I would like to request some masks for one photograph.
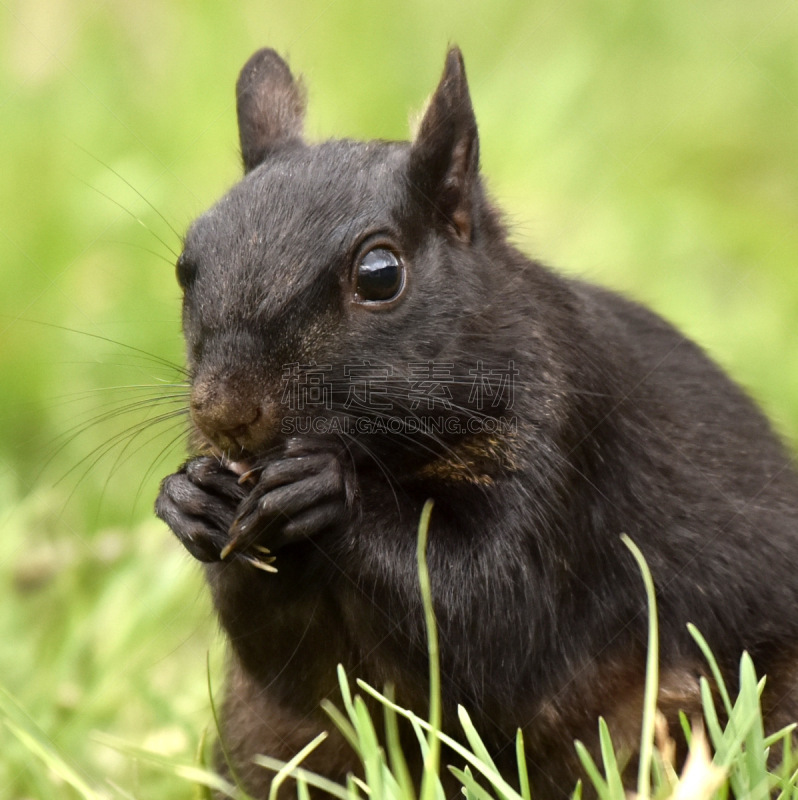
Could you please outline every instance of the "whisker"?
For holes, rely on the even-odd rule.
[[[350,434],[343,432],[338,436],[346,448],[355,470],[356,470],[356,462],[347,443],[342,437],[346,437],[351,442],[361,448],[366,455],[374,462],[385,477],[388,485],[392,492],[396,504],[397,510],[401,511],[401,505],[396,490],[394,481],[398,482],[381,459],[367,447],[365,443]]]
[[[111,384],[99,386],[95,386],[73,393],[58,396],[58,397],[67,398],[80,394],[87,397],[99,393],[113,391],[127,391],[148,390],[159,391],[165,388],[173,388],[186,390],[187,393],[190,388],[190,384],[186,382],[172,382],[160,382],[148,384],[146,383],[134,384]]]
[[[142,480],[142,484],[154,473],[157,468],[171,452],[175,445],[182,440],[184,440],[187,434],[187,430],[183,429],[164,446],[145,473]],[[141,486],[136,496],[140,496]]]
[[[132,352],[144,357],[149,361],[156,363],[175,371],[179,374],[189,377],[189,371],[183,366],[170,361],[162,357],[139,348],[111,338],[102,335],[79,330],[53,323],[21,317],[18,320],[29,323],[84,336],[108,343]]]
[[[101,190],[87,182],[79,176],[70,172],[70,176],[76,181],[86,186],[115,205],[127,214],[148,232],[154,238],[159,242],[177,259],[180,255],[170,246],[151,228],[139,217],[131,211],[123,204]]]
[[[184,409],[180,409],[162,414],[139,422],[121,432],[116,434],[102,444],[94,448],[59,478],[55,485],[59,485],[78,469],[91,459],[89,465],[78,480],[75,488],[84,480],[86,476],[99,462],[103,457],[122,441],[135,437],[152,426],[181,417],[187,413]]]
[[[110,401],[103,406],[114,406],[111,410],[101,413],[70,428],[62,433],[54,440],[53,444],[64,437],[66,437],[45,463],[45,467],[67,446],[78,436],[91,428],[116,417],[144,408],[150,408],[162,405],[184,403],[184,397],[175,395],[156,398],[149,398],[129,402],[121,406],[114,405],[114,401]],[[186,409],[182,408],[179,411],[169,413],[187,413]]]
[[[112,478],[121,467],[125,463],[137,453],[149,444],[165,433],[170,429],[156,431],[154,435],[140,444],[123,458],[122,454],[126,452],[138,436],[147,429],[143,427],[130,435],[127,442],[113,464],[104,482],[97,506],[98,515],[106,492]],[[179,425],[180,430],[178,434],[169,441],[161,450],[157,459],[145,473],[140,482],[135,496],[131,504],[131,512],[140,499],[143,488],[152,471],[172,449],[175,444],[185,437],[186,431],[183,425]],[[97,457],[87,468],[77,482],[70,495],[74,493],[85,478],[102,458],[112,449],[108,448]],[[154,421],[154,425],[160,425],[166,419]],[[180,422],[175,416],[175,423]]]
[[[156,417],[143,420],[140,427],[127,441],[120,449],[114,463],[109,471],[109,477],[126,461],[150,442],[162,434],[162,431],[158,431],[151,437],[128,454],[126,453],[130,448],[137,437],[146,430],[151,427],[157,427],[161,423],[172,419],[176,420],[183,415],[173,412],[167,412]]]
[[[118,240],[113,240],[110,239],[106,240],[109,244],[113,244],[124,247],[128,247],[137,249],[147,253],[163,261],[171,267],[174,267],[175,265],[173,260],[154,250],[137,243]]]
[[[182,242],[183,237],[160,210],[136,187],[115,169],[100,159],[93,153],[88,150],[78,143],[66,136],[68,141],[110,172],[120,180],[140,197],[148,206],[151,210],[155,212],[177,238],[178,240]]]
[[[94,399],[102,399],[97,396],[112,392],[117,393],[125,392],[133,396],[130,402],[137,402],[147,398],[155,404],[164,400],[171,400],[180,398],[187,402],[189,396],[188,387],[182,384],[163,384],[162,386],[154,385],[150,386],[142,385],[95,387],[72,393],[54,396],[47,405],[48,408],[57,408]],[[167,389],[172,388],[184,391],[166,394],[160,391],[161,387]],[[117,401],[110,399],[95,407],[103,408]]]
[[[176,444],[185,439],[188,430],[182,425],[180,431],[163,447],[158,455],[151,463],[140,480],[139,485],[133,500],[132,507],[136,506],[140,498],[146,482],[159,466],[172,451]],[[152,437],[129,455],[131,456],[137,452],[163,433],[159,432],[157,435]]]

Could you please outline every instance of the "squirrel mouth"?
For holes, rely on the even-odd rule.
[[[195,427],[194,432],[193,450],[196,454],[212,457],[224,467],[237,475],[241,476],[252,471],[258,455],[238,445],[228,446],[223,446],[213,441]]]
[[[222,461],[223,466],[238,476],[238,483],[241,485],[250,485],[254,486],[257,481],[261,468],[257,467],[252,460],[245,460],[241,459],[233,461],[224,458]]]
[[[253,465],[252,460],[244,459],[230,460],[222,456],[221,460],[224,467],[240,477],[252,471]]]

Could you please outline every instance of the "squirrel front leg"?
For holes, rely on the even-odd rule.
[[[224,560],[231,554],[255,550],[274,552],[287,544],[314,536],[337,525],[342,525],[351,519],[357,494],[352,471],[343,460],[342,453],[318,449],[296,440],[291,440],[280,455],[253,469],[251,473],[259,473],[257,481],[238,508],[229,530],[230,540],[220,554]]]
[[[225,549],[230,543],[230,529],[240,506],[251,489],[240,481],[239,476],[215,458],[206,456],[191,458],[175,473],[162,480],[154,511],[171,529],[193,557],[202,562],[220,562]],[[241,552],[238,557],[256,566],[270,570],[268,560]]]

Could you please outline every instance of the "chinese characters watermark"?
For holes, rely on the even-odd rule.
[[[431,360],[412,362],[402,365],[376,364],[364,359],[361,363],[340,365],[294,362],[283,366],[283,390],[281,400],[290,413],[283,420],[283,433],[336,433],[359,434],[385,433],[408,434],[436,434],[499,433],[504,428],[518,424],[505,413],[514,407],[516,383],[519,372],[512,361],[500,366],[486,366],[481,360],[465,371],[458,372],[455,363]],[[324,416],[324,412],[344,412],[337,416]]]

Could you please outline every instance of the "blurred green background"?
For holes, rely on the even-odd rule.
[[[150,513],[158,481],[181,461],[180,426],[145,424],[166,407],[141,402],[167,394],[179,375],[157,359],[180,363],[179,296],[172,269],[181,231],[240,175],[232,89],[238,70],[253,50],[268,43],[284,53],[309,86],[308,136],[407,138],[409,112],[419,109],[437,82],[448,43],[462,46],[480,127],[483,169],[521,247],[559,268],[622,290],[656,308],[704,346],[760,401],[785,437],[798,442],[798,50],[798,4],[793,0],[652,0],[575,0],[571,2],[283,2],[189,3],[176,0],[9,0],[0,6],[0,382],[0,681],[82,776],[111,797],[192,796],[188,782],[158,773],[99,741],[98,731],[190,761],[209,718],[206,663],[217,686],[223,655],[198,568]],[[0,787],[11,798],[73,797],[72,790],[31,758],[6,727],[0,727]]]

